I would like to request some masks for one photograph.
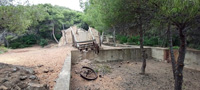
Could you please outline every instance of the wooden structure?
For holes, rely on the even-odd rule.
[[[88,51],[89,49],[92,50],[94,50],[97,54],[99,51],[99,47],[97,43],[96,44],[96,39],[95,39],[93,34],[91,30],[91,28],[89,28],[90,35],[92,36],[92,40],[80,41],[77,40],[76,35],[73,29],[74,28],[71,28],[71,32],[72,38],[73,46],[77,48],[81,51],[84,50]]]

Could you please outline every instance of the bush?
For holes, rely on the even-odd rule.
[[[0,54],[7,52],[8,50],[6,47],[2,46],[0,46]]]
[[[179,49],[179,46],[173,46],[173,49]]]
[[[179,46],[173,46],[173,49],[179,49]],[[170,50],[170,47],[169,48]]]
[[[122,35],[116,35],[116,40],[120,40],[120,39]]]
[[[55,34],[55,37],[59,40],[62,36],[62,34]]]
[[[10,47],[14,49],[19,48],[29,47],[37,43],[37,39],[36,39],[35,35],[31,34],[32,35],[27,35],[20,37],[19,37],[16,39],[9,42],[10,43]]]
[[[127,43],[128,37],[126,36],[120,35],[116,35],[116,40],[119,40],[121,44],[126,43]]]
[[[127,43],[128,37],[124,36],[121,36],[120,41],[121,44],[126,43]]]
[[[43,47],[47,45],[48,43],[49,42],[45,39],[40,39],[40,41],[39,45]]]
[[[139,38],[141,37],[138,36],[132,36],[130,39],[129,37],[127,41],[129,45],[130,44],[136,45],[141,44],[139,42]]]
[[[188,47],[193,48],[199,50],[200,50],[200,45],[196,44],[189,44]]]
[[[144,37],[144,45],[149,46],[155,46],[159,45],[160,41],[158,41],[158,37]]]
[[[140,36],[138,35],[139,36],[126,37],[128,36],[118,35],[117,34],[116,39],[120,41],[121,44],[126,43],[133,45],[140,45]],[[155,36],[157,37],[144,37],[144,41],[143,42],[145,46],[161,46],[159,45],[163,44],[163,42],[160,38],[159,40],[159,37]]]

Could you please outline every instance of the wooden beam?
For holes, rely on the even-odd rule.
[[[93,40],[95,39],[90,27],[89,26],[89,30]]]
[[[94,38],[93,40],[83,41],[75,42],[78,43],[83,43],[90,42],[94,42],[95,40]]]

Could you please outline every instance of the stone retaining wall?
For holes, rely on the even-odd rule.
[[[75,63],[81,60],[85,59],[94,60],[98,62],[102,62],[115,61],[130,60],[141,60],[141,52],[139,48],[120,48],[116,49],[110,49],[100,50],[99,54],[98,55],[94,53],[94,51],[83,52],[83,54],[81,54],[81,52],[77,50],[71,51],[72,59],[72,63]],[[151,52],[152,52],[150,48],[144,48],[146,49],[146,53],[149,59],[150,57],[151,59],[152,54],[151,56]]]
[[[192,69],[199,70],[200,72],[200,51],[198,50],[187,50],[186,52],[184,64],[185,64],[185,67]],[[166,61],[164,60],[170,61],[170,53],[168,48],[163,48],[151,47],[152,51],[152,56],[155,60],[162,61]],[[178,50],[174,50],[175,59],[177,60],[178,58],[178,54],[179,54]]]

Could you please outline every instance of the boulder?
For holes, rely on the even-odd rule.
[[[2,85],[0,86],[0,90],[8,90],[8,88],[6,86]]]
[[[20,76],[20,80],[26,80],[27,78],[27,76]]]
[[[49,87],[45,84],[40,84],[32,83],[28,83],[28,88],[27,86],[26,90],[49,90]]]
[[[33,80],[37,79],[37,76],[33,75],[31,75],[30,74],[29,79]]]

